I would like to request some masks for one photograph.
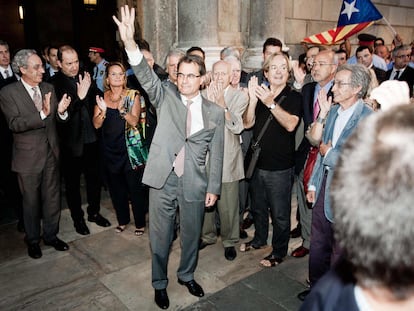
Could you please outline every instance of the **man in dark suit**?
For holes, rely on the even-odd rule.
[[[414,193],[412,189],[414,172],[414,150],[411,143],[414,139],[414,108],[407,99],[404,106],[399,106],[373,114],[364,121],[343,147],[333,179],[331,188],[332,202],[335,224],[335,235],[341,243],[346,261],[342,262],[322,278],[314,288],[301,307],[301,311],[331,310],[340,311],[381,310],[413,310],[414,260],[414,225]]]
[[[316,82],[311,82],[304,85],[302,89],[303,116],[304,126],[305,133],[312,123],[317,121],[320,109],[319,107],[318,96],[322,89],[328,96],[332,96],[331,91],[333,84],[333,79],[338,66],[337,56],[334,51],[328,50],[323,50],[314,57],[311,71],[312,79]],[[299,220],[303,242],[302,245],[295,249],[292,253],[292,257],[303,257],[309,253],[312,210],[308,208],[306,201],[306,195],[307,185],[304,185],[310,177],[307,175],[304,181],[304,168],[307,172],[312,170],[312,164],[316,159],[318,151],[318,145],[312,146],[306,137],[304,136],[296,153],[295,174],[298,183],[296,183],[299,214]]]
[[[56,118],[67,119],[66,110],[71,100],[65,94],[58,105],[53,87],[49,84],[41,82],[44,71],[41,59],[34,50],[20,50],[15,56],[13,62],[13,69],[21,74],[21,80],[3,88],[0,93],[0,104],[10,129],[13,133],[13,147],[12,170],[17,172],[18,180],[23,199],[23,212],[29,257],[40,258],[42,254],[39,244],[41,235],[41,218],[43,231],[42,237],[45,244],[53,246],[56,250],[63,251],[69,249],[68,245],[57,237],[59,227],[60,207],[59,166],[58,168],[59,154],[58,140],[56,132]]]
[[[414,69],[408,66],[408,64],[410,61],[411,51],[411,47],[407,45],[404,45],[397,47],[393,50],[392,55],[394,61],[394,65],[392,70],[387,71],[386,78],[388,80],[393,80],[406,81],[409,87],[410,97],[414,96],[413,95],[414,73]]]
[[[0,110],[0,140],[2,148],[2,152],[0,152],[0,205],[2,206],[0,219],[5,214],[6,216],[11,213],[15,212],[18,220],[17,228],[19,232],[24,232],[24,226],[23,221],[21,196],[15,172],[12,172],[11,167],[12,148],[13,140],[12,132],[10,131],[3,113]],[[16,75],[13,71],[10,64],[10,53],[8,43],[0,39],[0,90],[5,86],[14,82],[18,81]]]
[[[357,62],[374,71],[376,77],[379,85],[380,84],[386,80],[386,71],[383,70],[373,65],[373,55],[373,50],[371,46],[359,46],[356,50],[355,54],[357,59]]]
[[[173,236],[177,204],[180,208],[181,259],[177,273],[179,284],[186,286],[191,294],[198,297],[204,296],[203,288],[193,279],[198,257],[198,247],[205,207],[213,206],[220,194],[223,162],[224,138],[224,109],[202,97],[199,90],[206,72],[204,64],[198,56],[185,56],[178,62],[177,89],[173,90],[170,86],[163,84],[144,59],[134,40],[134,30],[135,10],[126,6],[121,8],[121,21],[114,17],[132,68],[139,81],[148,94],[151,102],[157,110],[158,123],[150,149],[148,160],[142,181],[150,186],[149,217],[150,238],[152,257],[152,285],[155,290],[155,302],[162,309],[168,308],[169,301],[166,289],[168,282],[167,273],[168,259]]]
[[[100,93],[91,81],[91,77],[87,72],[82,76],[79,72],[79,61],[77,52],[70,46],[66,45],[60,47],[58,51],[58,63],[60,70],[52,79],[58,98],[65,93],[72,98],[72,103],[69,109],[69,120],[58,127],[62,152],[62,170],[65,183],[66,193],[66,199],[69,207],[76,231],[82,235],[86,235],[90,233],[89,229],[86,225],[84,218],[84,213],[81,207],[80,180],[82,172],[84,174],[86,183],[87,204],[88,222],[95,222],[98,226],[106,227],[110,226],[110,222],[100,214],[100,206],[101,184],[99,165],[99,151],[96,132],[92,122],[93,111],[96,101],[96,95]]]

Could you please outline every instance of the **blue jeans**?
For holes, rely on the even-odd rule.
[[[258,169],[257,168],[251,181],[252,207],[252,211],[255,227],[255,233],[252,244],[256,246],[266,245],[268,236],[269,226],[269,210],[271,215],[273,229],[272,244],[273,249],[272,254],[279,258],[284,258],[287,253],[290,234],[291,195],[293,185],[294,169],[290,168],[286,170],[276,171]]]

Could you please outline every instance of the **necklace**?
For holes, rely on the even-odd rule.
[[[122,98],[122,91],[121,94],[118,96],[119,97],[114,99],[114,95],[112,91],[111,89],[109,98],[111,102],[115,103],[119,102]]]

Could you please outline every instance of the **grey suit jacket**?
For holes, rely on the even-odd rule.
[[[49,145],[58,161],[59,157],[59,151],[56,128],[57,100],[53,86],[47,83],[43,82],[39,85],[43,99],[46,93],[52,92],[51,101],[51,113],[46,119],[42,120],[39,113],[36,108],[30,95],[25,88],[20,80],[3,88],[0,92],[0,105],[10,129],[13,133],[13,145],[12,170],[16,172],[27,173],[38,173],[45,167]]]
[[[149,155],[142,182],[156,189],[161,189],[164,185],[173,168],[173,164],[178,153],[185,143],[185,156],[183,182],[184,196],[187,201],[204,201],[206,192],[220,195],[221,188],[222,171],[223,161],[224,129],[224,112],[222,108],[204,98],[202,102],[202,111],[204,128],[186,139],[186,108],[182,102],[179,93],[173,88],[163,85],[153,70],[149,67],[144,58],[139,64],[131,67],[142,86],[147,93],[151,102],[157,110],[158,124],[150,148]],[[209,171],[206,167],[207,156],[209,160]]]

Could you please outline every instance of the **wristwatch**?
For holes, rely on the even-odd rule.
[[[325,118],[319,117],[319,115],[316,121],[318,123],[324,124],[323,123],[325,122]]]
[[[273,110],[276,106],[273,102],[269,107],[270,110]]]

